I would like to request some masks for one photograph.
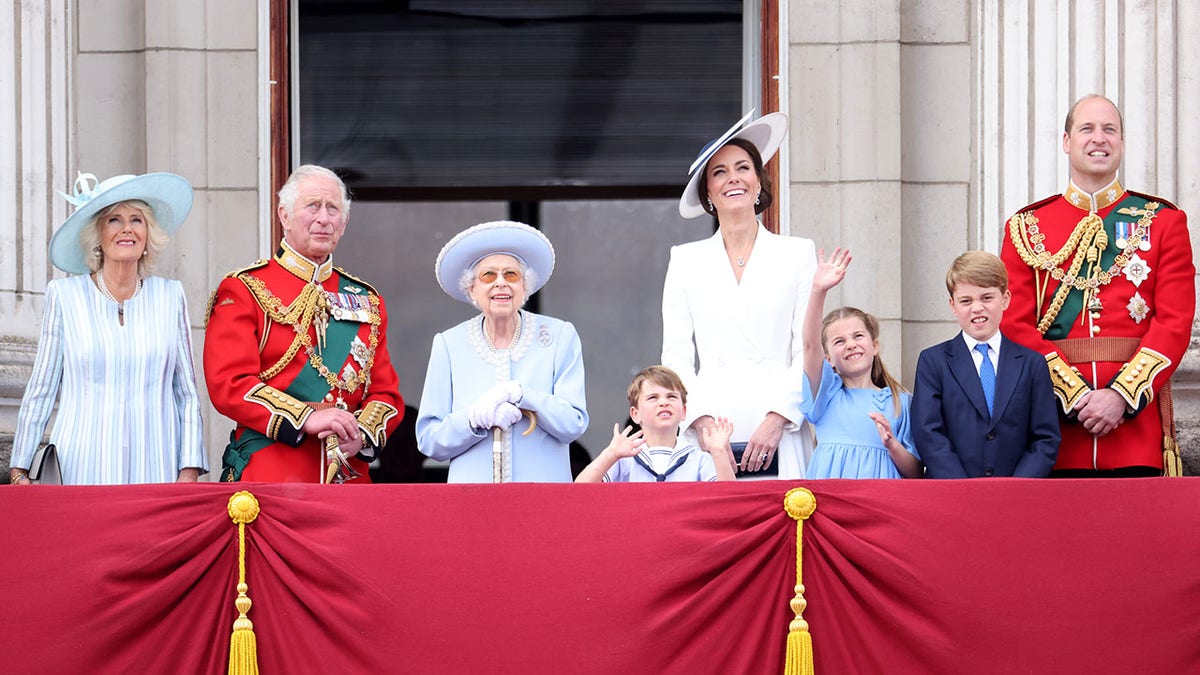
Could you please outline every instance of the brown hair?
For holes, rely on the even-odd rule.
[[[833,310],[826,315],[822,321],[821,336],[822,348],[827,357],[829,352],[826,346],[826,331],[831,324],[842,319],[857,318],[862,321],[872,341],[878,341],[880,332],[877,318],[855,307],[845,306]],[[897,417],[901,414],[902,408],[900,394],[906,391],[898,380],[888,372],[880,354],[876,353],[872,361],[871,380],[874,385],[881,388],[890,388],[893,396],[894,412]]]
[[[764,164],[760,152],[753,143],[743,138],[734,138],[721,147],[733,145],[745,150],[750,158],[761,187],[754,213],[760,214],[769,208],[773,201],[773,185],[769,176],[764,169]],[[717,219],[715,208],[709,208],[709,197],[707,189],[708,163],[706,162],[700,179],[697,186],[701,207]]]
[[[998,288],[1002,293],[1008,290],[1008,277],[1006,268],[1002,260],[997,256],[989,252],[978,250],[965,252],[956,258],[947,272],[945,282],[948,293],[952,298],[958,285],[964,283],[983,288]]]
[[[660,365],[655,365],[646,368],[639,372],[633,379],[627,391],[627,397],[631,408],[636,408],[643,384],[648,381],[666,389],[679,392],[681,401],[685,406],[687,401],[687,390],[678,374],[671,369]]]
[[[1122,139],[1124,136],[1124,124],[1123,115],[1118,107],[1108,98],[1100,94],[1088,94],[1076,100],[1071,106],[1065,118],[1064,131],[1067,135],[1071,134],[1076,109],[1079,104],[1086,100],[1093,99],[1102,99],[1110,103],[1117,112],[1121,128],[1120,130]]]

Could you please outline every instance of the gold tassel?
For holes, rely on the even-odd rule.
[[[1166,477],[1183,477],[1183,469],[1182,462],[1177,443],[1171,437],[1167,436],[1164,439],[1163,464],[1163,475]]]
[[[230,497],[228,504],[228,512],[233,522],[237,524],[239,544],[238,561],[239,572],[235,605],[239,614],[233,625],[228,673],[232,675],[258,675],[256,638],[253,629],[253,625],[247,615],[253,603],[247,594],[245,558],[245,525],[255,520],[260,510],[258,501],[249,491],[239,491]]]
[[[802,563],[803,521],[809,518],[816,510],[816,500],[812,492],[805,488],[794,488],[786,493],[784,504],[785,511],[797,522],[796,545],[796,577],[795,596],[788,602],[795,616],[790,623],[786,646],[785,675],[814,675],[812,639],[807,621],[803,619],[802,614],[808,604],[803,595],[805,588],[802,581]]]

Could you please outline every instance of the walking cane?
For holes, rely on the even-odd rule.
[[[493,452],[492,456],[493,470],[493,483],[503,483],[503,431],[500,427],[493,427]],[[529,410],[521,409],[522,415],[529,418],[529,426],[522,434],[522,436],[527,436],[537,427],[537,417],[536,412]]]

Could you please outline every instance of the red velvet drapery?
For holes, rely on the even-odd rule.
[[[262,673],[781,673],[795,570],[795,523],[781,508],[786,490],[800,484],[816,493],[817,512],[805,525],[804,576],[817,673],[1200,673],[1200,478],[1105,481],[838,481],[639,485],[330,486],[261,484],[11,488],[0,490],[0,507],[7,520],[2,581],[8,607],[1,672],[42,673],[225,672],[236,596],[236,529],[225,510],[230,494],[248,488],[263,509],[248,531],[247,574]]]

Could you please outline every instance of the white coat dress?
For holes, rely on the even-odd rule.
[[[678,372],[688,389],[686,427],[702,415],[726,416],[735,424],[731,442],[746,442],[768,412],[775,411],[788,420],[778,451],[780,479],[802,478],[813,449],[812,433],[800,410],[803,393],[803,359],[802,324],[816,266],[815,246],[810,239],[772,234],[760,224],[752,251],[747,260],[740,284],[734,275],[719,232],[708,239],[672,247],[663,293],[663,335],[662,364]]]

